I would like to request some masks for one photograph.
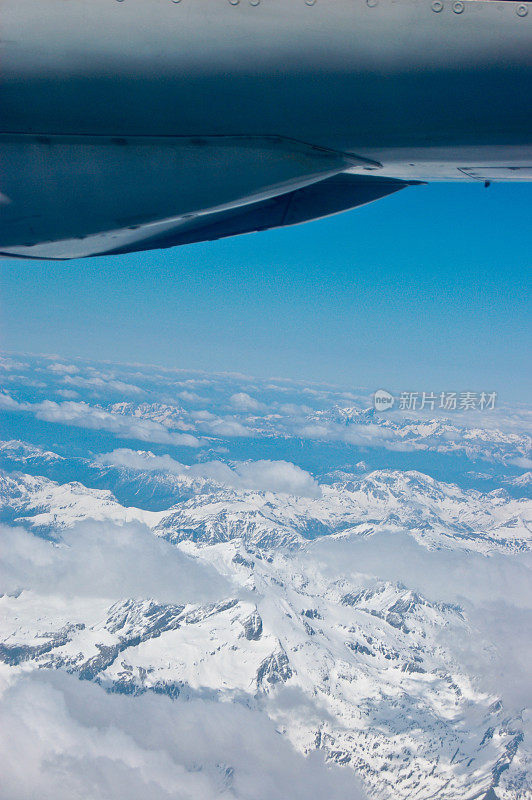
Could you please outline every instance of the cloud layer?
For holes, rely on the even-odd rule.
[[[441,642],[457,659],[457,667],[480,680],[486,690],[503,697],[506,707],[517,713],[532,705],[532,693],[530,681],[530,666],[532,659],[532,553],[508,554],[497,553],[489,557],[476,552],[460,550],[429,550],[406,534],[391,534],[381,533],[368,538],[353,538],[345,540],[318,540],[307,548],[301,568],[308,571],[312,568],[322,571],[331,579],[356,577],[362,585],[370,577],[406,586],[433,601],[458,604],[463,609],[469,624],[466,635],[460,636],[455,629],[451,635],[441,629]]]
[[[263,381],[236,374],[212,375],[136,365],[94,364],[78,360],[70,364],[56,356],[0,360],[6,388],[0,396],[0,407],[10,411],[26,411],[43,421],[111,432],[119,437],[171,446],[205,447],[222,442],[233,450],[233,460],[243,461],[247,457],[268,459],[272,455],[271,444],[275,439],[277,459],[297,460],[293,453],[313,448],[339,453],[362,450],[381,466],[436,455],[455,469],[458,457],[464,464],[480,460],[514,476],[519,469],[529,469],[532,441],[529,434],[531,413],[527,407],[497,405],[493,411],[401,410],[377,413],[373,410],[371,389],[347,391],[335,386],[311,385],[287,380]]]
[[[169,430],[162,424],[153,420],[140,418],[130,415],[123,415],[110,412],[98,407],[89,405],[85,402],[65,401],[60,403],[49,400],[45,400],[39,403],[19,403],[10,396],[4,393],[0,397],[0,408],[12,412],[30,412],[39,420],[71,426],[96,430],[103,430],[113,433],[121,438],[132,439],[176,446],[199,447],[200,443],[196,437],[189,434],[177,433]]]
[[[352,770],[327,768],[319,754],[306,758],[296,753],[264,714],[233,704],[194,700],[186,702],[150,695],[133,698],[107,694],[100,688],[64,674],[44,672],[7,679],[0,700],[0,712],[3,722],[0,732],[0,758],[2,762],[2,796],[11,800],[27,800],[29,796],[47,800],[85,800],[89,798],[127,798],[133,800],[210,800],[228,798],[235,800],[306,800],[362,800],[363,796]]]
[[[108,523],[97,523],[86,521],[62,532],[60,545],[33,535],[24,529],[0,525],[0,592],[11,593],[26,589],[38,593],[53,593],[66,597],[133,598],[150,598],[169,603],[214,601],[231,594],[231,587],[221,576],[206,564],[200,563],[156,536],[145,526],[138,524],[120,526]]]
[[[159,471],[185,477],[208,480],[234,489],[282,493],[310,497],[319,497],[321,493],[319,485],[310,474],[290,462],[263,460],[238,463],[231,467],[220,461],[205,462],[189,466],[182,464],[169,456],[156,456],[152,453],[122,448],[99,456],[95,462],[101,465],[117,466],[140,471]]]

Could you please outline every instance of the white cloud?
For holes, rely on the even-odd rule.
[[[190,416],[195,420],[199,422],[208,422],[219,419],[213,413],[207,410],[195,410],[190,412]]]
[[[4,356],[0,356],[0,369],[9,370],[20,370],[28,368],[29,364],[14,360],[10,358]]]
[[[18,402],[5,393],[0,393],[0,408],[12,411],[28,411],[34,414],[38,419],[55,423],[96,430],[106,430],[122,438],[137,439],[143,441],[180,446],[199,447],[200,443],[197,438],[189,434],[181,434],[170,431],[163,425],[155,421],[122,414],[114,414],[96,406],[92,406],[84,402],[65,401],[60,403],[48,400],[35,404]]]
[[[9,395],[4,392],[0,392],[0,408],[9,411],[14,411],[23,410],[20,404]]]
[[[306,424],[296,433],[303,438],[310,439],[319,439],[333,441],[342,441],[356,446],[369,447],[384,447],[390,449],[396,447],[397,435],[394,431],[372,423],[368,424],[355,424],[344,426],[336,424],[316,422]]]
[[[366,538],[319,540],[306,549],[302,566],[308,571],[312,562],[331,579],[337,580],[343,576],[363,583],[370,577],[401,584],[418,592],[432,601],[456,603],[464,609],[468,625],[461,639],[455,628],[451,635],[442,629],[440,633],[442,642],[456,660],[457,668],[479,678],[484,689],[502,697],[508,709],[516,713],[532,703],[531,688],[532,641],[529,634],[532,624],[532,553],[493,554],[490,558],[479,553],[460,550],[430,550],[418,543],[407,534],[390,534],[382,533]]]
[[[264,490],[301,496],[318,497],[321,493],[318,483],[314,480],[310,474],[290,462],[280,461],[259,460],[240,464],[235,469],[246,488],[258,488]]]
[[[239,490],[268,491],[308,497],[318,497],[322,494],[319,485],[310,474],[290,462],[263,460],[236,463],[232,468],[223,462],[213,461],[187,466],[166,455],[157,457],[152,452],[135,451],[127,449],[118,449],[110,453],[101,455],[95,460],[97,464],[123,467],[140,471],[161,471],[180,476],[209,480]]]
[[[277,406],[279,412],[285,415],[292,417],[304,417],[313,412],[309,406],[303,405],[299,405],[292,403],[284,403]]]
[[[195,393],[186,390],[179,393],[180,399],[188,403],[192,403],[209,404],[211,401],[207,398],[201,396]]]
[[[88,378],[78,375],[72,376],[68,375],[63,379],[65,384],[96,391],[110,391],[122,394],[131,395],[135,395],[144,394],[144,390],[137,386],[120,380],[112,379],[106,379],[96,376]]]
[[[244,392],[240,392],[232,395],[230,399],[231,404],[236,410],[244,412],[261,410],[262,406],[255,398],[253,398],[248,394]]]
[[[233,438],[248,438],[253,435],[253,431],[246,427],[233,417],[221,417],[205,409],[196,409],[190,411],[189,416],[197,423],[199,428],[205,432],[213,434],[217,436]]]
[[[532,469],[532,459],[524,457],[519,457],[509,461],[510,464],[517,466],[526,470]]]
[[[37,418],[51,422],[93,429],[101,429],[109,431],[123,438],[130,438],[160,443],[196,447],[200,446],[197,438],[188,434],[179,434],[168,431],[166,427],[157,422],[132,416],[115,414],[106,411],[83,402],[64,402],[59,404],[52,401],[45,401],[35,406]]]
[[[252,431],[236,420],[231,419],[215,417],[210,419],[206,419],[201,424],[202,429],[218,436],[225,437],[247,438],[252,436]]]
[[[488,557],[477,552],[462,550],[429,550],[408,534],[382,532],[367,538],[353,537],[343,540],[325,538],[318,540],[309,547],[309,553],[328,566],[333,575],[339,570],[343,572],[355,567],[354,572],[368,574],[382,579],[401,583],[417,590],[433,600],[459,603],[466,599],[478,604],[492,601],[510,603],[518,607],[532,610],[532,552],[504,554],[498,553]]]
[[[167,455],[157,456],[149,451],[136,451],[125,448],[119,448],[110,453],[101,454],[95,458],[95,464],[103,466],[110,466],[123,467],[138,471],[160,471],[178,475],[183,475],[187,473],[188,467],[184,465]]]
[[[41,671],[31,674],[21,674],[6,681],[0,700],[0,710],[3,722],[0,734],[0,756],[2,763],[2,796],[14,800],[38,797],[42,800],[85,800],[89,798],[112,798],[118,800],[211,800],[227,798],[243,800],[320,800],[324,797],[334,800],[360,800],[363,796],[355,776],[350,769],[326,766],[320,753],[316,753],[306,758],[294,751],[287,739],[276,732],[274,724],[262,713],[239,705],[205,700],[173,700],[151,694],[133,698],[107,694],[99,687],[64,674]]]
[[[60,363],[53,363],[48,365],[48,370],[57,374],[64,375],[73,375],[78,374],[79,370],[76,366],[68,364]]]
[[[0,545],[2,552],[0,567],[0,592],[9,593],[27,589],[39,594],[55,594],[68,597],[135,598],[153,597],[159,601],[171,603],[212,601],[231,594],[231,589],[224,579],[206,564],[200,563],[153,534],[149,528],[140,524],[119,525],[86,521],[62,532],[59,545],[36,536],[20,528],[0,524]]]
[[[352,425],[345,429],[342,436],[343,440],[351,444],[374,447],[381,446],[388,447],[396,437],[393,432],[374,424],[368,424],[364,425]]]

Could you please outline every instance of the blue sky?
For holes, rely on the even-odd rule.
[[[263,377],[278,376],[394,390],[497,390],[502,400],[527,400],[532,389],[530,288],[532,256],[531,185],[494,184],[487,190],[480,184],[435,184],[415,187],[361,209],[304,226],[158,252],[72,262],[0,261],[0,343],[3,350],[154,364],[212,371],[235,371]]]

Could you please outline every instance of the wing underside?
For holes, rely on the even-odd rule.
[[[10,257],[64,259],[164,248],[301,223],[369,203],[407,186],[405,181],[374,176],[375,162],[275,137],[222,137],[168,140],[148,140],[48,137],[0,137],[2,176],[0,184],[0,254]]]

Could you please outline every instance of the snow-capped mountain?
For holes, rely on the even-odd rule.
[[[384,416],[367,409],[367,397],[344,397],[339,389],[258,383],[242,377],[175,374],[138,367],[106,367],[18,360],[1,398],[5,431],[0,453],[0,711],[8,722],[0,746],[7,774],[7,800],[31,796],[53,797],[60,785],[72,797],[232,798],[236,800],[296,800],[321,797],[384,800],[526,800],[532,798],[531,714],[530,710],[532,502],[526,496],[530,483],[527,416],[523,408],[491,420]],[[12,774],[13,752],[25,752],[25,773]]]
[[[153,512],[133,507],[123,508],[109,490],[90,489],[79,483],[58,484],[42,477],[0,472],[0,513],[3,518],[25,523],[44,532],[71,526],[84,519],[105,520],[122,523],[136,520],[152,527],[155,533],[175,543],[188,540],[211,544],[240,538],[250,546],[265,547],[301,546],[304,541],[322,536],[367,536],[379,531],[407,531],[427,547],[461,547],[487,553],[499,550],[529,550],[532,544],[532,501],[512,499],[502,490],[485,494],[475,491],[463,491],[454,485],[440,483],[425,475],[414,472],[378,471],[330,485],[321,485],[319,497],[311,498],[263,491],[241,490],[225,487],[212,480],[193,479],[195,489],[192,497],[188,497],[191,480],[188,476],[168,476],[178,496],[184,494],[185,498],[164,511]],[[139,481],[150,476],[140,472]]]
[[[395,414],[384,418],[374,409],[344,408],[336,405],[336,407],[317,412],[309,417],[309,423],[317,425],[316,434],[323,427],[324,432],[334,430],[336,435],[340,435],[340,429],[348,442],[354,432],[354,438],[366,429],[376,425],[388,447],[402,448],[451,454],[464,453],[468,458],[503,462],[529,453],[532,446],[532,437],[525,431],[514,432],[510,430],[504,431],[496,427],[478,427],[471,424],[473,420],[457,422],[449,417],[433,417],[412,412],[406,418]]]
[[[189,603],[167,604],[148,598],[87,601],[73,598],[59,614],[56,599],[26,591],[2,598],[3,628],[0,659],[11,667],[59,669],[95,682],[110,691],[135,695],[149,691],[175,698],[196,697],[198,692],[265,710],[300,752],[323,751],[329,760],[354,767],[374,797],[474,797],[492,788],[521,761],[522,722],[509,714],[496,695],[480,690],[449,644],[474,634],[466,612],[459,604],[431,600],[405,584],[357,575],[332,579],[323,573],[308,542],[320,538],[348,542],[386,531],[406,531],[426,548],[510,553],[530,548],[530,502],[513,500],[502,492],[483,495],[442,484],[418,473],[380,472],[322,487],[318,499],[261,492],[241,492],[208,483],[195,496],[159,513],[122,507],[110,492],[19,474],[2,474],[1,500],[4,516],[41,534],[56,535],[89,520],[113,526],[134,522],[148,525],[156,535],[183,546],[194,558],[211,565],[234,586],[234,594],[206,604]],[[297,690],[309,708],[292,717],[282,708],[282,686]],[[517,778],[519,797],[526,797],[527,777]]]
[[[175,542],[188,538],[211,542],[240,538],[259,546],[275,546],[295,544],[324,535],[368,535],[378,530],[407,530],[427,545],[444,547],[451,538],[454,547],[462,543],[469,548],[487,551],[499,548],[529,549],[532,539],[532,504],[525,500],[512,500],[504,492],[485,494],[461,491],[456,486],[441,484],[422,474],[381,471],[330,486],[323,485],[321,498],[298,498],[250,492],[243,496],[235,492],[228,496],[226,492],[198,495],[165,514],[156,530]]]
[[[499,798],[528,796],[522,719],[507,712],[496,694],[480,689],[450,645],[476,635],[466,612],[458,604],[434,601],[400,584],[359,576],[327,578],[313,552],[284,553],[247,547],[240,540],[214,545],[187,545],[186,552],[215,566],[233,585],[233,594],[213,603],[161,603],[151,599],[71,599],[65,608],[51,593],[45,596],[27,591],[2,598],[1,660],[13,669],[46,668],[65,671],[109,690],[135,696],[148,692],[189,699],[205,696],[266,711],[277,727],[304,754],[319,748],[330,761],[353,767],[362,776],[371,798],[475,798],[500,784],[502,776],[514,775],[515,792],[500,791]],[[284,700],[292,696],[293,707]]]
[[[137,508],[126,509],[122,507],[108,490],[88,489],[80,483],[72,483],[60,485],[45,478],[19,474],[11,475],[0,472],[0,519],[17,523],[26,521],[36,530],[52,534],[56,531],[87,519],[113,522],[121,524],[133,521],[152,523],[158,521],[158,515]]]

